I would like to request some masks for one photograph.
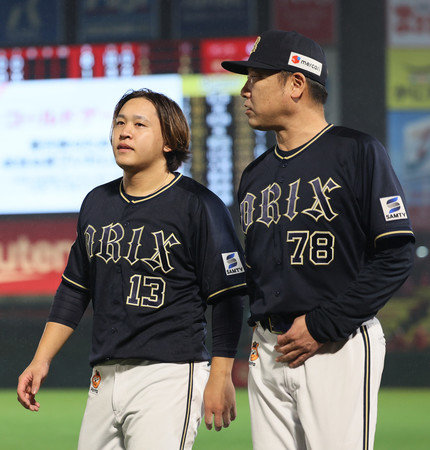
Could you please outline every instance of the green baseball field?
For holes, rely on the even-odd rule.
[[[86,400],[86,390],[78,389],[47,389],[41,391],[38,399],[42,406],[38,413],[33,413],[26,410],[17,402],[15,390],[0,390],[0,448],[6,450],[75,450],[77,446],[77,438]],[[376,436],[375,450],[428,450],[430,446],[430,389],[391,389],[385,388],[380,391],[379,402],[379,415]],[[240,388],[237,392],[238,417],[228,429],[224,429],[220,432],[207,431],[203,424],[200,430],[193,449],[199,450],[252,450],[250,434],[249,412],[246,390]]]

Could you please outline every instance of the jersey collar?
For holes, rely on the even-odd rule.
[[[280,159],[284,160],[289,159],[295,156],[303,151],[318,139],[324,134],[331,128],[335,125],[329,124],[321,131],[309,141],[303,145],[293,150],[289,151],[283,151],[279,149],[277,143],[275,146],[274,151],[277,157]]]
[[[155,197],[159,195],[168,189],[174,184],[182,177],[182,173],[177,173],[172,181],[162,188],[154,193],[144,197],[133,197],[126,194],[124,190],[123,184],[123,180],[121,179],[119,187],[119,191],[122,198],[128,203],[136,204],[139,203],[146,201]]]

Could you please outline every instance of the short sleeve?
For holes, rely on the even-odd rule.
[[[193,223],[195,229],[194,238],[196,268],[202,296],[209,302],[213,302],[216,298],[234,290],[245,290],[246,287],[243,250],[236,234],[231,216],[228,210],[221,200],[209,191],[203,193],[199,198],[199,202]]]
[[[404,192],[392,166],[386,149],[374,138],[367,136],[363,141],[363,148],[361,166],[361,170],[358,174],[358,183],[359,197],[362,207],[364,224],[374,244],[380,239],[397,236],[407,236],[414,239]]]
[[[87,291],[90,289],[90,270],[88,257],[85,244],[85,235],[81,223],[83,206],[79,215],[77,229],[77,237],[71,248],[66,267],[63,273],[63,281],[68,284],[80,289]],[[85,204],[85,200],[83,204]]]

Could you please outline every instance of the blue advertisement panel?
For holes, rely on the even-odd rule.
[[[65,39],[63,33],[64,27],[62,23],[64,0],[15,0],[13,1],[3,1],[1,6],[0,23],[0,47],[52,44],[57,44]]]
[[[412,214],[416,226],[428,228],[430,224],[430,112],[409,111],[388,113],[388,146],[394,168],[403,186]]]
[[[94,0],[90,1],[86,0],[78,0],[77,41],[81,43],[135,41],[159,38],[160,31],[159,20],[159,12],[160,2],[152,0]]]
[[[256,19],[255,9],[256,5],[255,0],[230,0],[226,1],[200,0],[177,0],[172,3],[172,30],[174,38],[197,38],[227,36],[243,36],[256,34]]]

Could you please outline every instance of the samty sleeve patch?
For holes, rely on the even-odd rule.
[[[222,259],[224,264],[226,275],[232,275],[244,272],[244,268],[239,256],[238,252],[231,252],[227,253],[222,253]]]
[[[404,206],[402,198],[397,195],[396,196],[386,197],[380,198],[380,201],[385,219],[385,221],[389,221],[405,219],[408,217],[406,210]]]

